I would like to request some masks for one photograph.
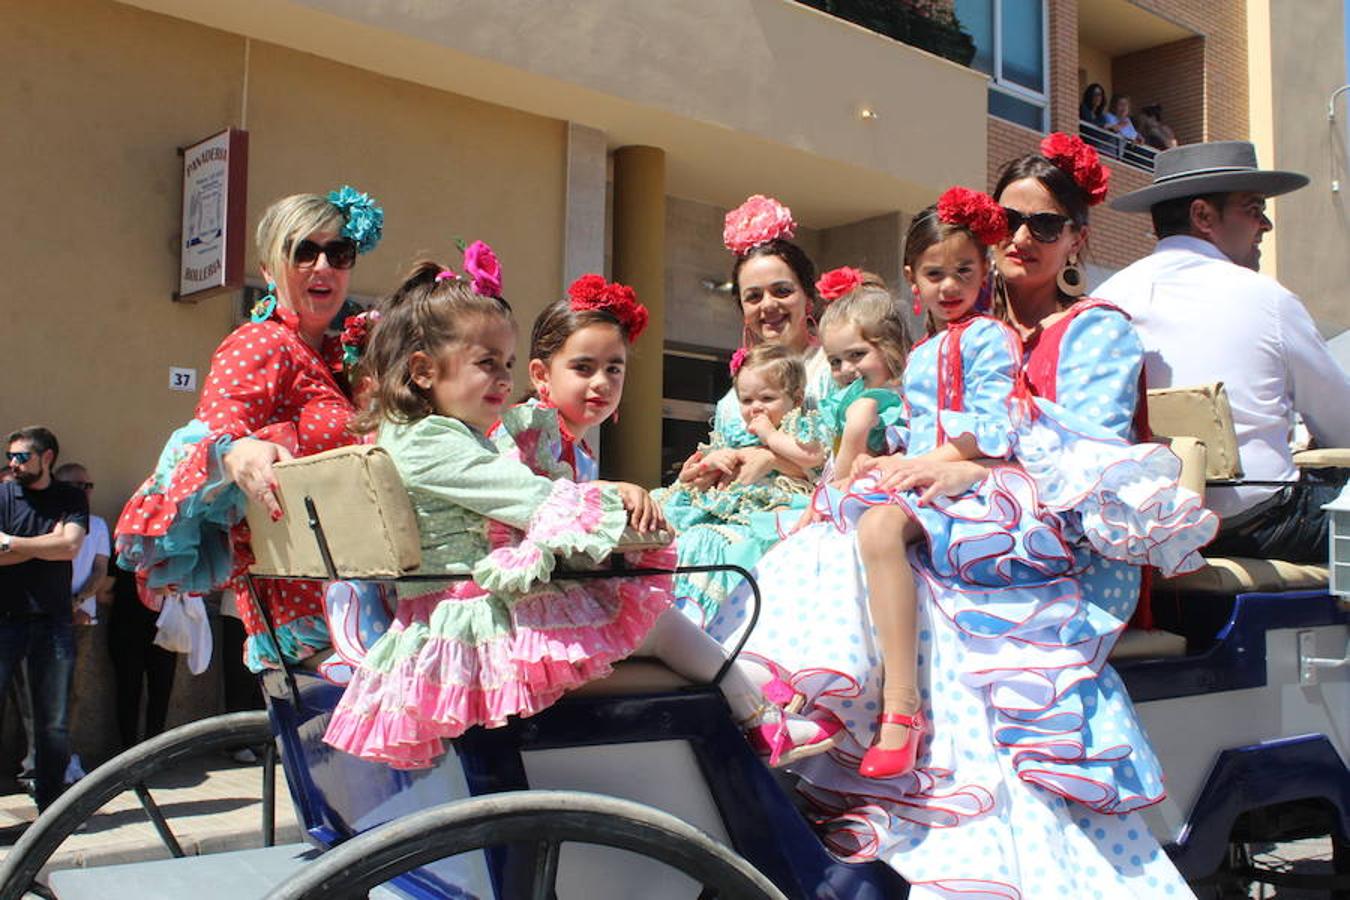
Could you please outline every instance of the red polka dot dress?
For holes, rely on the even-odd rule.
[[[341,370],[341,347],[336,337],[328,336],[318,352],[301,340],[296,314],[278,307],[267,321],[246,323],[228,336],[214,354],[194,420],[171,437],[155,470],[125,506],[117,525],[117,544],[122,564],[146,572],[151,587],[202,592],[228,586],[237,591],[240,614],[250,639],[245,658],[254,669],[277,665],[277,649],[273,647],[241,577],[251,560],[242,492],[224,477],[221,459],[236,440],[248,437],[279,443],[298,457],[354,443],[359,439],[346,430],[354,411]],[[329,643],[322,615],[322,585],[317,582],[258,582],[257,588],[277,627],[281,656],[299,660]]]

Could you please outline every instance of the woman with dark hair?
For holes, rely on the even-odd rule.
[[[1094,82],[1085,89],[1080,104],[1080,120],[1098,127],[1105,127],[1106,95],[1102,85]]]
[[[906,877],[916,899],[980,893],[1002,897],[1094,897],[1186,896],[1186,886],[1135,811],[1162,799],[1161,771],[1119,679],[1104,662],[1139,598],[1139,569],[1098,555],[1106,534],[1092,535],[1095,484],[1066,521],[1038,473],[1052,467],[1071,472],[1100,462],[1074,456],[1075,446],[1037,443],[1040,416],[1019,432],[1015,461],[1037,485],[1017,501],[1040,507],[1068,544],[1069,564],[1053,566],[1043,546],[1003,566],[954,566],[915,548],[909,552],[919,596],[918,657],[922,720],[927,723],[914,770],[891,779],[862,779],[858,760],[880,711],[882,664],[856,560],[844,551],[819,559],[809,572],[800,565],[802,531],[767,554],[758,569],[761,590],[773,599],[747,645],[744,661],[760,664],[777,682],[764,692],[809,716],[837,716],[843,725],[832,751],[794,766],[832,850],[851,860],[881,859]],[[1041,151],[1006,166],[994,193],[1007,219],[1008,236],[995,245],[996,281],[993,311],[1026,341],[1023,372],[1036,403],[1062,427],[1121,448],[1155,476],[1180,470],[1165,448],[1136,446],[1141,349],[1122,313],[1085,298],[1081,256],[1087,237],[1088,208],[1105,197],[1108,174],[1082,140],[1057,133],[1044,140]],[[922,492],[920,503],[971,503],[997,464],[989,461],[915,462],[895,488]],[[1181,494],[1174,501],[1191,524],[1181,531],[1183,544],[1202,540],[1214,528],[1194,498]],[[1139,529],[1157,525],[1147,510],[1120,509]],[[1073,517],[1080,513],[1083,537],[1074,544]],[[743,608],[740,591],[726,603],[728,611]],[[1028,575],[1041,557],[1041,579]]]
[[[789,209],[773,199],[756,194],[725,216],[724,243],[735,255],[731,281],[743,318],[742,351],[767,343],[777,343],[802,358],[807,375],[801,408],[808,418],[830,386],[829,368],[816,340],[815,327],[820,307],[815,266],[805,252],[791,240],[796,226]],[[683,463],[674,491],[657,495],[662,502],[710,492],[730,484],[749,485],[772,480],[776,474],[792,479],[812,479],[816,473],[806,471],[789,455],[778,454],[748,428],[735,383],[717,404],[709,440]],[[693,524],[681,531],[680,562],[685,565],[729,563],[750,567],[779,539],[772,515],[766,512],[755,521]],[[723,571],[678,576],[674,588],[686,614],[702,625],[712,621],[729,590],[740,582],[737,577]],[[666,511],[673,524],[687,520],[685,513],[673,507]]]
[[[193,421],[171,435],[154,472],[126,504],[116,527],[119,565],[145,573],[151,591],[205,593],[231,585],[247,634],[245,661],[254,671],[304,659],[330,644],[321,608],[322,585],[316,582],[270,582],[258,587],[280,645],[273,642],[240,576],[250,561],[244,512],[246,499],[255,499],[279,519],[283,513],[274,491],[273,463],[357,442],[347,427],[354,413],[339,338],[327,332],[346,300],[351,271],[360,254],[375,248],[382,234],[383,212],[370,197],[346,186],[327,195],[297,194],[276,201],[263,213],[256,235],[260,267],[269,291],[252,310],[251,320],[233,331],[215,351]]]

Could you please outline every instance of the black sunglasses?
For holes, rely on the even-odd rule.
[[[1033,238],[1039,242],[1048,244],[1056,242],[1062,234],[1065,227],[1071,220],[1071,216],[1048,212],[1028,214],[1007,207],[1003,207],[1007,221],[1009,237],[1015,234],[1023,224],[1027,226]]]
[[[354,265],[358,254],[356,242],[346,239],[337,239],[321,245],[305,238],[295,245],[291,258],[293,264],[298,267],[306,268],[315,265],[321,253],[325,256],[330,267],[337,269],[351,269]]]
[[[31,459],[34,454],[32,451],[16,451],[18,452],[8,451],[6,455],[7,460],[21,464],[25,464]]]

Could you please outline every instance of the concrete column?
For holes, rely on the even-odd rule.
[[[575,123],[568,123],[567,138],[563,289],[579,276],[588,273],[603,273],[605,260],[605,228],[607,180],[607,154],[605,132]]]
[[[633,287],[650,314],[649,325],[630,357],[623,400],[619,409],[621,424],[604,426],[603,477],[653,487],[660,484],[662,370],[665,312],[665,152],[658,147],[630,146],[618,149],[614,155],[612,279]]]

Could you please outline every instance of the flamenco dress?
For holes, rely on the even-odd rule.
[[[445,741],[476,725],[501,726],[511,716],[528,716],[552,705],[565,691],[610,673],[613,662],[631,654],[672,601],[656,580],[628,579],[609,590],[595,590],[592,583],[552,577],[560,564],[594,565],[607,557],[623,534],[628,517],[615,488],[539,476],[466,423],[433,414],[411,424],[384,424],[378,440],[391,454],[412,500],[422,541],[422,572],[469,576],[460,580],[399,585],[396,617],[358,665],[334,713],[324,738],[330,745],[366,759],[408,769],[428,767],[445,751]]]
[[[678,560],[681,565],[733,564],[749,570],[782,537],[777,511],[788,510],[785,517],[792,522],[807,508],[813,485],[808,481],[774,472],[752,483],[735,482],[705,489],[680,482],[652,493],[669,524],[677,533]],[[715,571],[677,574],[673,588],[684,614],[702,627],[713,618],[729,592],[741,583],[741,577],[733,572]],[[818,412],[793,409],[785,415],[778,429],[803,444],[819,444],[827,440]],[[709,442],[698,447],[704,453],[726,448],[762,446],[760,440],[743,427],[727,435],[714,430]]]
[[[309,346],[298,333],[298,316],[278,305],[266,320],[246,323],[230,334],[216,350],[192,421],[172,433],[153,471],[124,506],[116,527],[117,556],[124,567],[145,573],[150,589],[183,593],[205,593],[223,588],[233,589],[246,632],[245,661],[254,672],[305,658],[330,643],[322,612],[322,583],[315,581],[265,581],[256,583],[259,600],[267,605],[281,647],[271,641],[242,576],[252,561],[243,492],[226,477],[222,463],[227,452],[240,440],[251,438],[278,443],[299,458],[358,441],[346,428],[354,413],[342,368],[342,351],[336,336],[326,336],[319,351]]]
[[[839,716],[847,735],[832,752],[793,767],[828,847],[847,860],[885,860],[913,885],[912,897],[989,898],[1186,896],[1186,887],[1135,811],[1163,797],[1162,773],[1119,679],[1104,662],[1138,595],[1137,563],[1148,561],[1176,570],[1198,562],[1194,550],[1212,535],[1214,524],[1194,497],[1176,489],[1177,460],[1161,448],[1128,444],[1142,354],[1126,320],[1112,311],[1088,311],[1064,340],[1056,376],[1064,383],[1090,385],[1090,401],[1065,395],[1072,407],[1019,399],[1020,349],[1014,336],[987,319],[916,346],[905,380],[911,454],[932,447],[938,434],[974,434],[982,452],[1035,456],[1027,471],[1001,466],[968,493],[920,508],[903,494],[883,495],[866,481],[816,497],[832,522],[815,528],[847,529],[868,506],[883,502],[903,503],[926,530],[927,540],[909,549],[919,600],[919,683],[927,727],[915,771],[890,779],[865,779],[856,770],[881,710],[881,660],[857,572],[828,557],[814,560],[787,541],[761,562],[765,594],[776,599],[749,644],[804,706]],[[1100,548],[1128,556],[1128,560],[1105,559]]]

